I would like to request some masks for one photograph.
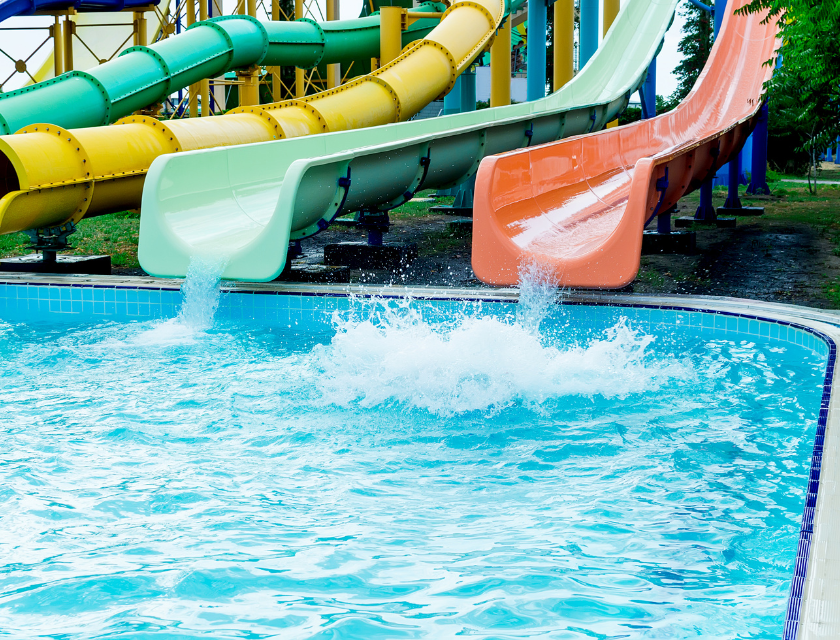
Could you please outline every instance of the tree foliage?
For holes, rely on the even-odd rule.
[[[840,0],[752,0],[736,11],[741,14],[768,12],[764,20],[775,20],[779,26],[781,44],[776,53],[781,57],[782,65],[776,69],[772,78],[765,86],[771,104],[771,133],[775,132],[799,143],[796,149],[807,151],[813,160],[840,135]],[[776,65],[775,56],[765,64]]]
[[[711,51],[713,40],[713,21],[709,13],[689,4],[683,8],[682,14],[686,19],[682,31],[683,36],[678,45],[678,52],[683,56],[680,62],[675,68],[673,73],[678,78],[678,87],[663,105],[666,111],[675,107],[689,94],[706,63]]]

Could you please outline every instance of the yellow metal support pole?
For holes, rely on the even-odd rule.
[[[574,0],[557,0],[554,5],[553,36],[554,40],[553,61],[553,90],[556,91],[570,81],[574,75],[574,63],[573,59],[574,41]]]
[[[304,70],[300,68],[296,68],[295,73],[295,98],[301,98],[305,96],[305,74]],[[295,0],[295,19],[299,20],[303,18],[303,0]]]
[[[603,35],[605,38],[620,9],[620,0],[603,0]],[[618,121],[617,119],[610,122],[605,126],[608,128],[618,127]]]
[[[603,36],[606,36],[620,9],[620,0],[603,0]]]
[[[282,85],[281,72],[282,68],[274,66],[268,68],[268,72],[272,80],[271,84],[272,98],[273,102],[278,102],[286,98],[283,94]],[[279,21],[281,18],[279,0],[272,0],[271,7],[271,17],[272,21]]]
[[[498,30],[490,51],[491,61],[491,84],[490,107],[505,106],[510,104],[511,76],[511,42],[510,19],[508,18],[503,26]]]
[[[331,64],[327,66],[327,88],[329,89],[337,87],[341,84],[341,72],[339,64]],[[328,21],[339,20],[339,9],[338,0],[326,0],[326,18]]]
[[[75,33],[75,24],[69,12],[66,17],[63,31],[64,41],[64,72],[72,71],[74,66],[73,53],[73,36]]]
[[[380,6],[380,65],[384,66],[398,57],[402,48],[402,30],[401,26],[402,22],[402,8],[398,6]]]
[[[52,33],[54,49],[54,71],[56,77],[62,74],[64,70],[64,48],[62,24],[61,21],[60,16],[56,15],[54,18],[54,24],[52,27]]]
[[[135,34],[137,45],[142,46],[148,46],[147,27],[147,21],[145,17],[145,12],[140,11],[134,12]]]
[[[206,117],[211,115],[210,100],[210,94],[209,79],[204,79],[200,81],[201,107],[201,116]],[[199,19],[203,21],[208,19],[208,0],[199,0]],[[188,5],[192,1],[188,1]]]
[[[145,12],[141,11],[133,11],[133,42],[135,46],[144,46],[148,45]]]
[[[201,85],[200,82],[189,85],[189,117],[194,118],[198,117],[198,97],[201,91]],[[195,0],[186,0],[187,25],[190,26],[196,22]]]
[[[240,106],[251,106],[259,104],[259,93],[260,67],[256,66],[252,66],[237,73],[237,77],[243,84],[239,85]],[[256,13],[257,5],[256,0],[243,0],[243,6],[247,11],[247,16],[256,17]]]

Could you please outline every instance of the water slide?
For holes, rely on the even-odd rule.
[[[672,20],[678,0],[629,0],[619,13],[599,51],[571,82],[544,100],[381,127],[366,131],[348,131],[292,140],[179,154],[158,158],[151,167],[144,187],[138,258],[146,271],[157,276],[184,276],[192,255],[228,255],[223,278],[266,281],[276,278],[285,266],[287,242],[317,234],[342,212],[387,210],[408,201],[419,189],[449,187],[473,175],[482,159],[489,155],[600,129],[617,116],[640,86]]]
[[[235,69],[253,66],[293,66],[302,68],[378,57],[380,44],[379,15],[358,19],[317,23],[312,20],[261,22],[250,16],[235,15],[215,18],[194,24],[183,33],[148,46],[135,46],[125,50],[118,58],[87,71],[72,71],[50,80],[0,95],[0,134],[11,134],[35,123],[47,123],[70,129],[106,125],[147,106],[161,101],[174,92],[206,78],[216,77]],[[403,45],[424,37],[439,23],[436,18],[417,20],[403,32]],[[428,1],[414,10],[420,12],[442,12],[446,5]]]
[[[157,156],[189,150],[290,138],[318,133],[368,127],[409,119],[428,103],[450,91],[457,78],[490,44],[507,10],[507,0],[457,0],[444,12],[439,25],[424,38],[405,47],[398,57],[372,73],[316,95],[269,105],[240,107],[220,116],[165,121],[134,115],[119,120],[115,126],[68,129],[49,124],[31,124],[15,135],[0,136],[0,234],[77,222],[84,217],[139,207],[145,172]]]
[[[86,2],[81,0],[0,0],[0,22],[14,16],[31,15],[39,11],[62,10],[72,8],[79,12],[97,12],[120,11],[137,7],[145,7],[151,4],[157,5],[161,0],[95,0]]]
[[[472,264],[477,277],[487,284],[509,285],[517,282],[520,263],[532,261],[544,266],[563,286],[605,288],[619,288],[633,281],[639,269],[643,229],[657,215],[667,212],[684,195],[696,189],[739,151],[754,126],[762,100],[763,83],[771,77],[773,67],[762,64],[775,55],[777,27],[775,19],[762,24],[765,14],[735,15],[731,4],[709,59],[692,92],[676,109],[653,119],[591,135],[489,158],[481,164],[476,181]]]

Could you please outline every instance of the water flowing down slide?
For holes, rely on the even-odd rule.
[[[521,264],[538,263],[564,287],[619,288],[633,281],[639,269],[644,226],[659,214],[666,213],[684,195],[696,189],[739,151],[755,124],[762,101],[763,83],[771,77],[773,67],[762,64],[775,55],[777,28],[775,19],[762,24],[766,14],[735,15],[732,1],[710,57],[692,92],[676,109],[651,120],[486,159],[477,173],[472,264],[477,277],[489,285],[515,285]]]
[[[397,58],[368,75],[353,80],[339,87],[303,98],[269,105],[240,107],[220,116],[164,121],[142,116],[128,116],[113,126],[69,129],[49,124],[29,125],[16,135],[0,136],[0,234],[77,222],[84,217],[139,207],[145,172],[157,156],[188,150],[251,143],[380,125],[409,119],[428,103],[450,91],[458,76],[488,47],[508,8],[506,0],[457,0],[446,10],[437,26],[425,37],[407,46]]]
[[[310,20],[263,22],[249,16],[236,15],[214,18],[191,25],[187,31],[151,45],[130,47],[114,60],[87,71],[73,71],[40,83],[0,95],[0,134],[10,134],[36,123],[47,123],[70,129],[106,125],[147,106],[164,100],[168,95],[203,79],[217,77],[229,71],[254,66],[293,66],[306,69],[322,64],[344,63],[378,57],[380,45],[379,15],[356,19],[318,23]],[[436,18],[414,21],[403,33],[403,45],[424,37],[439,23]],[[440,3],[426,2],[412,11],[428,13],[445,11],[446,6]]]
[[[39,11],[51,11],[73,8],[79,12],[97,12],[120,11],[137,7],[146,7],[159,4],[160,0],[98,0],[87,2],[79,0],[0,0],[0,22],[15,16],[31,15]]]
[[[163,156],[155,161],[145,181],[138,256],[145,271],[158,276],[184,276],[193,255],[226,255],[228,259],[223,278],[264,281],[277,277],[285,265],[287,242],[312,236],[327,227],[342,211],[385,211],[408,201],[419,189],[449,187],[474,175],[482,159],[487,155],[600,129],[624,110],[631,95],[638,89],[673,17],[677,0],[629,0],[616,18],[601,48],[580,73],[559,91],[543,100],[474,112],[378,127],[367,131],[348,131],[292,140]]]

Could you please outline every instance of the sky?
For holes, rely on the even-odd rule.
[[[32,30],[32,27],[46,27],[52,22],[50,17],[31,17],[12,18],[4,22],[0,34],[0,51],[6,55],[0,55],[0,82],[5,82],[7,77],[13,74],[15,60],[27,57],[38,45],[42,45],[38,53],[33,56],[29,64],[30,69],[37,68],[45,59],[52,47],[52,42],[43,42],[48,38],[46,30]],[[667,97],[676,89],[677,82],[673,75],[673,70],[680,58],[677,48],[684,19],[678,10],[673,25],[665,37],[665,41],[657,62],[657,93]],[[340,0],[340,16],[346,18],[359,16],[363,0]],[[25,78],[20,74],[14,74],[9,82],[2,87],[4,91],[12,90],[22,85]],[[224,0],[225,11],[230,13],[235,5],[235,0]],[[22,27],[28,30],[15,31],[7,30]],[[320,6],[324,7],[324,0],[319,0]],[[321,15],[314,15],[315,19],[320,19]]]

